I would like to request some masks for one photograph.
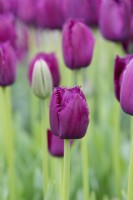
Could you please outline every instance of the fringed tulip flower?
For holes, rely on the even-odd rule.
[[[16,78],[16,73],[17,69],[16,64],[16,58],[15,53],[13,49],[9,43],[5,43],[0,45],[0,86],[4,87],[13,84]]]
[[[48,148],[49,152],[52,156],[59,157],[63,157],[64,155],[64,140],[62,139],[60,139],[56,136],[49,130],[47,131],[48,141]]]
[[[114,71],[114,87],[115,95],[118,101],[120,101],[120,92],[122,80],[124,71],[125,70],[127,65],[133,57],[133,55],[129,55],[123,58],[118,57],[120,56],[116,56],[115,60]]]
[[[93,54],[94,42],[95,42],[93,34],[91,30],[83,23],[78,20],[70,20],[64,25],[63,32],[63,54],[65,63],[67,66],[69,68],[73,70],[74,69],[78,69],[83,67],[87,67],[91,62]]]
[[[51,73],[53,82],[53,86],[55,87],[59,86],[60,80],[60,74],[58,61],[56,55],[57,54],[51,53],[46,53],[40,52],[42,53],[39,53],[35,56],[31,62],[29,69],[28,76],[29,74],[29,80],[31,84],[33,70],[35,62],[39,59],[40,59],[44,60],[47,64]]]
[[[8,13],[9,14],[1,14],[0,17],[0,42],[2,42],[11,41],[15,36],[15,32],[14,28],[15,30],[14,23],[14,19],[13,15],[12,15]]]
[[[31,86],[33,91],[36,96],[42,99],[44,99],[51,94],[53,85],[52,83],[52,79],[51,74],[49,68],[47,64],[44,60],[40,59],[36,61],[34,66],[32,75]]]
[[[129,1],[123,0],[103,0],[101,4],[100,15],[99,22],[100,30],[103,36],[104,37],[109,40],[118,42],[122,42],[126,40],[128,38],[130,30],[131,11],[131,7],[129,3]]]
[[[133,115],[133,58],[132,58],[126,67],[126,69],[123,75],[122,83],[121,84],[120,99],[120,103],[122,108],[124,112],[130,115]]]
[[[64,88],[58,87],[60,88],[55,88],[52,95],[50,103],[50,123],[51,129],[53,133],[54,134],[60,138],[65,139],[78,139],[83,137],[86,133],[88,127],[89,121],[89,112],[86,100],[84,95],[80,88],[80,87],[69,88]]]

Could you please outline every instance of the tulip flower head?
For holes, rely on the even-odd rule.
[[[44,99],[48,96],[49,96],[52,91],[53,86],[52,83],[52,79],[51,74],[46,62],[40,59],[41,60],[36,61],[33,71],[32,78],[31,86],[33,91],[36,96],[42,99]]]
[[[89,122],[89,112],[86,100],[84,95],[80,88],[80,87],[69,88],[65,88],[59,87],[54,89],[51,99],[50,104],[50,123],[51,129],[53,133],[54,134],[60,138],[65,139],[78,139],[83,137],[86,133]]]
[[[122,81],[124,72],[127,66],[127,65],[133,57],[133,55],[129,55],[123,58],[118,57],[120,56],[116,56],[115,60],[114,71],[114,89],[115,95],[118,101],[120,101],[120,93]]]
[[[130,115],[133,115],[133,58],[132,58],[126,67],[126,70],[124,72],[121,86],[120,97],[120,103],[122,108],[124,112]]]
[[[92,32],[85,24],[78,20],[70,20],[64,25],[63,32],[63,54],[65,63],[67,66],[69,68],[73,70],[74,69],[78,69],[83,67],[87,67],[91,62],[93,53],[94,43],[94,37]]]
[[[29,69],[29,72],[28,73],[30,84],[32,80],[32,75],[35,63],[38,59],[40,59],[44,60],[47,64],[51,73],[53,82],[53,86],[55,87],[59,86],[60,80],[60,74],[58,60],[56,56],[56,54],[52,53],[46,53],[40,52],[42,53],[39,53],[35,56],[31,62]]]
[[[9,43],[4,43],[0,45],[0,86],[4,87],[7,86],[12,85],[14,82],[16,78],[16,73],[17,69],[16,62],[16,58],[15,53],[13,49]]]
[[[103,0],[101,4],[100,15],[99,22],[100,30],[103,36],[104,37],[109,40],[118,42],[122,42],[126,40],[128,38],[130,30],[131,11],[131,7],[128,1],[124,0]]]
[[[62,139],[60,139],[56,136],[49,130],[47,131],[48,147],[49,152],[52,156],[59,157],[63,157],[64,155],[64,140]]]

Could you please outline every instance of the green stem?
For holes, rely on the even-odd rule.
[[[87,146],[87,137],[85,136],[86,137],[82,139],[81,142],[82,158],[82,166],[83,180],[83,184],[84,196],[84,200],[88,200],[89,198],[89,168],[88,159],[88,155],[87,151],[88,153]]]
[[[15,177],[14,160],[14,136],[12,128],[11,112],[10,97],[9,89],[5,88],[3,90],[3,101],[4,117],[4,121],[5,121],[4,125],[5,133],[6,151],[6,156],[8,168],[9,182],[9,198],[10,200],[14,200],[16,199],[15,190]]]
[[[113,159],[114,167],[115,181],[117,192],[120,198],[121,194],[121,186],[120,181],[121,183],[120,178],[120,125],[119,127],[120,121],[119,106],[117,101],[115,101],[114,104],[115,104],[114,107],[114,114],[115,116],[113,117],[114,121],[113,123],[114,125],[114,135],[113,139],[114,137],[113,146],[114,144],[113,153]]]
[[[63,159],[61,158],[58,159],[59,173],[59,186],[58,184],[59,188],[59,199],[62,200],[62,185],[63,181],[62,177],[63,173],[62,166],[63,162],[62,164]]]
[[[133,121],[131,121],[131,145],[130,160],[129,167],[128,182],[128,189],[127,200],[133,200]]]
[[[43,170],[44,188],[44,197],[48,187],[48,184],[49,177],[48,172],[48,160],[47,145],[47,133],[45,121],[45,114],[46,110],[44,110],[44,100],[42,100],[41,105],[41,134],[42,150],[42,158]]]
[[[66,140],[65,138],[64,143],[64,164],[63,179],[63,195],[62,200],[69,200],[69,192],[70,176],[70,140]]]

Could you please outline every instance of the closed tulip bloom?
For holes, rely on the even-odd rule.
[[[35,62],[36,62],[36,60],[40,59],[44,60],[47,64],[51,73],[53,82],[53,86],[55,87],[59,86],[60,80],[60,74],[58,60],[55,53],[46,53],[40,52],[42,53],[39,53],[35,56],[31,62],[29,69],[28,76],[29,74],[29,80],[31,84],[33,70]]]
[[[64,88],[58,87],[60,88],[55,88],[52,95],[50,103],[50,123],[51,129],[53,133],[54,134],[60,138],[65,139],[78,139],[83,137],[86,133],[89,122],[89,112],[86,100],[84,95],[80,88],[80,87],[69,88]]]
[[[0,45],[0,86],[4,87],[13,84],[16,78],[16,73],[17,69],[16,62],[16,58],[15,53],[13,49],[9,43],[5,43]]]
[[[131,11],[131,8],[129,2],[125,0],[104,0],[101,4],[101,8],[99,22],[100,30],[103,36],[104,37],[109,40],[118,42],[122,42],[126,40],[128,38],[130,30]]]
[[[36,96],[42,99],[44,99],[51,94],[53,85],[52,84],[52,79],[50,71],[47,64],[44,60],[40,59],[36,61],[35,64],[33,71],[31,85],[33,91]]]
[[[43,28],[54,29],[61,29],[63,24],[65,20],[65,15],[64,4],[63,0],[39,0],[37,4],[37,14],[36,18],[37,22],[37,25]]]
[[[120,56],[116,56],[115,60],[114,69],[114,89],[115,95],[118,101],[120,101],[120,92],[122,80],[124,71],[125,70],[127,65],[133,57],[133,55],[129,55],[123,58],[118,57]]]
[[[83,1],[75,0],[66,0],[67,14],[67,18],[80,19],[81,19],[87,24],[90,26],[96,26],[98,25],[99,13],[101,0],[81,0]]]
[[[122,108],[124,112],[130,115],[133,115],[133,60],[132,58],[130,62],[129,62],[123,75],[123,78],[121,86],[120,97],[120,103]]]
[[[48,129],[47,134],[48,138],[47,136],[48,140],[48,148],[49,152],[52,156],[59,157],[63,157],[64,155],[64,140],[62,139],[60,139],[56,136],[49,130]]]
[[[67,66],[69,68],[73,70],[74,69],[78,69],[83,67],[87,67],[91,62],[93,54],[94,42],[95,42],[93,34],[91,30],[83,23],[78,20],[70,20],[64,25],[63,32],[63,54],[65,63]]]
[[[14,19],[13,15],[9,14],[1,14],[0,17],[0,42],[4,42],[12,40],[15,36]]]

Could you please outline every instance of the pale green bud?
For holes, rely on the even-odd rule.
[[[33,71],[32,80],[32,89],[35,95],[40,98],[43,99],[50,95],[52,91],[53,85],[53,83],[51,73],[47,64],[44,60],[40,59],[41,60],[36,61]]]

